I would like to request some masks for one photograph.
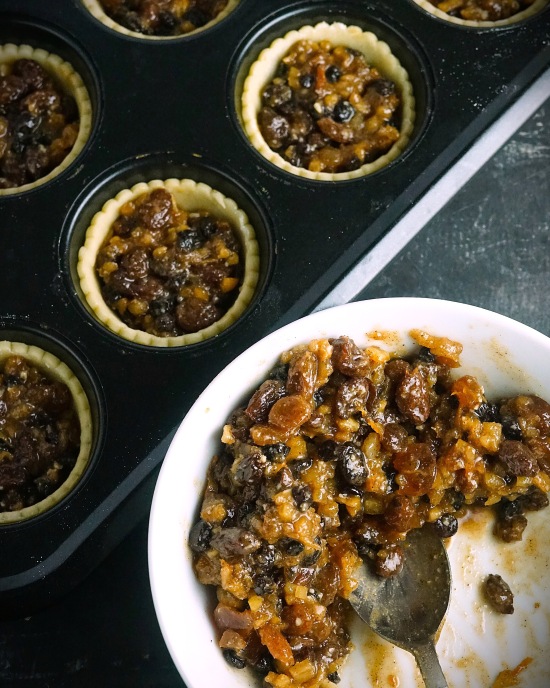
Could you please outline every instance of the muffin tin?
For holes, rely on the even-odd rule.
[[[60,3],[0,0],[0,43],[26,43],[56,53],[76,67],[92,98],[92,131],[83,151],[62,174],[33,190],[0,197],[1,236],[0,319],[2,338],[40,346],[64,361],[78,377],[90,401],[94,426],[92,458],[85,475],[70,495],[48,512],[23,523],[0,526],[0,608],[4,614],[24,613],[58,596],[84,576],[147,513],[157,471],[178,423],[206,384],[241,351],[271,330],[310,311],[501,114],[550,64],[550,6],[524,21],[500,28],[471,28],[438,19],[411,0],[343,0],[337,3],[320,0],[242,0],[222,21],[205,30],[176,39],[151,41],[122,34],[104,25],[77,0]],[[123,340],[95,320],[81,296],[76,267],[78,252],[93,215],[122,189],[156,179],[185,178],[206,183],[238,203],[255,229],[260,255],[259,283],[250,306],[236,322],[216,337],[184,347],[164,348],[140,345]],[[247,71],[261,50],[289,30],[326,19],[366,27],[387,43],[409,73],[416,101],[415,127],[408,147],[401,156],[376,173],[349,181],[329,182],[298,178],[274,166],[251,147],[240,123],[240,96]]]

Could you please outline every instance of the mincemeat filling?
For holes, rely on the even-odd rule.
[[[299,40],[290,50],[280,63],[275,76],[262,92],[262,105],[258,118],[259,127],[266,144],[291,164],[315,172],[338,173],[357,169],[386,153],[400,137],[401,97],[395,83],[387,79],[357,51],[341,45],[334,46],[328,41]]]
[[[452,16],[471,21],[497,21],[509,18],[531,6],[535,0],[429,0],[429,2],[440,10]]]
[[[126,325],[159,337],[170,337],[199,331],[215,323],[226,313],[236,300],[242,280],[242,248],[235,231],[229,223],[205,211],[187,212],[177,207],[173,195],[159,187],[125,203],[111,229],[111,234],[98,253],[95,265],[104,301]]]
[[[108,16],[125,28],[145,35],[158,36],[171,36],[189,33],[205,25],[217,17],[228,4],[228,0],[100,0],[101,5]]]
[[[10,188],[22,186],[42,178],[62,162],[74,146],[79,132],[79,111],[74,98],[63,90],[40,64],[34,60],[25,58],[0,66],[0,188]]]
[[[355,570],[365,560],[379,576],[393,576],[402,569],[404,558],[403,542],[409,530],[431,526],[444,539],[456,534],[460,520],[470,509],[491,508],[495,513],[495,536],[507,542],[522,539],[528,512],[547,507],[550,487],[550,404],[532,393],[489,402],[480,383],[471,375],[452,376],[463,347],[458,343],[417,330],[410,333],[419,346],[411,356],[391,355],[375,345],[362,349],[347,337],[316,340],[287,352],[242,408],[236,409],[223,429],[220,449],[209,465],[199,518],[191,530],[189,543],[194,555],[194,568],[199,582],[215,587],[217,599],[214,614],[220,648],[231,667],[251,667],[263,675],[266,687],[304,686],[315,688],[338,682],[340,666],[351,649],[347,628],[348,598],[355,585]],[[501,613],[513,612],[512,595],[503,595],[506,583],[493,576],[485,592]]]

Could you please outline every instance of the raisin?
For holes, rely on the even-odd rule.
[[[300,84],[303,88],[310,89],[313,85],[315,81],[313,76],[310,74],[302,74],[299,79],[300,83]]]
[[[304,551],[304,545],[300,542],[294,539],[287,537],[283,537],[278,541],[279,548],[283,550],[287,555],[292,556],[296,556],[300,554]]]
[[[500,415],[499,410],[497,405],[486,402],[482,402],[475,411],[476,414],[482,422],[500,422]]]
[[[365,454],[357,447],[351,443],[345,443],[336,446],[335,455],[340,473],[346,482],[357,487],[362,487],[369,475]]]
[[[340,100],[334,108],[332,116],[335,121],[341,123],[346,123],[350,121],[355,114],[355,110],[353,106],[346,100]]]
[[[21,111],[14,119],[12,123],[12,128],[15,138],[23,144],[32,143],[36,143],[36,136],[42,122],[42,118],[38,115],[34,115],[26,111]]]
[[[176,307],[176,321],[178,325],[185,333],[196,332],[207,327],[217,321],[221,317],[222,313],[220,309],[214,304],[193,296],[188,298]]]
[[[416,357],[418,361],[426,363],[432,363],[436,360],[435,355],[431,352],[429,348],[424,346],[421,346]],[[377,83],[379,82],[374,82]]]
[[[458,519],[453,515],[448,513],[444,513],[433,523],[433,527],[438,536],[442,538],[448,538],[453,536],[458,531]]]
[[[319,445],[317,450],[320,458],[324,461],[336,460],[337,456],[336,452],[339,445],[333,440],[326,440]]]
[[[341,337],[330,341],[333,346],[332,362],[336,370],[347,376],[356,376],[361,377],[367,375],[370,371],[371,366],[369,360],[361,349],[348,337]]]
[[[256,483],[260,482],[263,476],[263,468],[265,460],[259,448],[252,445],[242,444],[237,452],[232,468],[233,479],[237,485],[243,485],[247,483]]]
[[[264,543],[258,551],[254,554],[254,559],[258,567],[265,571],[271,569],[274,565],[276,561],[277,557],[277,553],[275,547],[272,545]]]
[[[25,166],[32,180],[38,179],[47,173],[51,166],[49,155],[46,147],[42,145],[36,146],[28,146],[25,151],[24,158]]]
[[[534,488],[532,491],[518,498],[524,510],[529,511],[537,511],[547,507],[549,504],[549,500],[548,495],[543,492],[538,488]]]
[[[169,35],[173,33],[178,24],[177,18],[169,11],[159,11],[159,17],[160,33]]]
[[[271,108],[265,107],[260,111],[259,118],[259,126],[263,137],[270,148],[277,150],[283,147],[289,134],[290,126],[288,119]]]
[[[329,83],[335,83],[341,78],[342,74],[340,69],[335,65],[329,65],[325,71],[325,75],[326,79]]]
[[[254,661],[251,661],[251,664],[256,671],[263,675],[267,674],[271,671],[274,671],[274,667],[273,658],[267,653],[262,653],[258,658],[254,658]]]
[[[239,527],[229,527],[223,529],[211,538],[210,545],[213,549],[217,550],[222,558],[229,560],[243,556],[254,552],[260,548],[261,544],[260,539],[249,530]]]
[[[461,492],[457,490],[452,490],[450,494],[451,498],[451,504],[455,511],[457,511],[463,507],[465,502],[465,495]]]
[[[289,368],[288,364],[280,363],[273,367],[268,376],[268,379],[272,379],[284,382],[286,382],[287,377]]]
[[[286,444],[282,443],[278,443],[270,445],[263,445],[262,450],[267,459],[272,462],[280,462],[284,461],[290,450],[290,449]]]
[[[384,96],[388,96],[395,93],[396,89],[395,85],[392,81],[385,79],[378,79],[371,84],[378,94]]]
[[[515,417],[507,415],[502,415],[501,421],[503,434],[506,439],[518,441],[522,439],[522,434],[520,426],[518,421]]]
[[[12,68],[12,74],[22,78],[31,90],[40,90],[50,85],[50,78],[48,74],[40,64],[34,60],[23,58],[15,61]]]
[[[395,452],[404,450],[407,445],[408,434],[404,427],[398,423],[394,422],[390,422],[385,425],[381,441],[382,447],[387,451]]]
[[[404,494],[413,495],[420,495],[426,493],[433,484],[436,474],[437,468],[435,459],[428,445],[418,442],[409,445],[403,450],[395,453],[393,460],[393,466],[398,472],[396,479]]]
[[[376,554],[374,561],[374,566],[376,574],[382,577],[387,578],[399,574],[404,566],[404,553],[402,547],[397,544],[390,544],[380,549]]]
[[[429,387],[424,376],[419,368],[416,368],[412,371],[407,371],[403,377],[397,388],[395,396],[397,405],[400,411],[405,417],[416,425],[422,424],[428,419],[430,412],[430,408]]]
[[[197,249],[203,244],[203,238],[201,233],[199,230],[191,229],[187,229],[178,233],[177,240],[177,245],[180,250],[187,253]]]
[[[191,528],[189,538],[189,545],[192,550],[197,553],[202,553],[208,550],[212,534],[212,525],[201,519]]]
[[[498,452],[498,457],[505,465],[509,473],[515,476],[534,476],[538,471],[538,464],[536,458],[527,446],[521,442],[516,440],[509,440],[505,439],[502,442]]]
[[[315,384],[317,380],[318,364],[317,358],[312,352],[306,351],[299,355],[292,361],[289,366],[286,385],[286,390],[288,394],[300,394],[307,397],[312,397],[315,390]]]
[[[232,649],[228,648],[224,648],[222,651],[223,656],[227,663],[232,667],[238,669],[243,669],[246,665],[246,661],[237,655],[236,651]]]
[[[164,297],[152,300],[149,305],[149,311],[152,315],[156,317],[163,316],[170,312],[174,305],[175,301],[174,297],[170,296]],[[169,319],[173,324],[173,317]]]
[[[405,532],[409,530],[411,526],[411,522],[416,512],[415,506],[411,499],[405,495],[401,494],[396,494],[389,501],[384,514],[384,519],[388,526],[394,530],[401,532]]]
[[[306,456],[300,458],[293,461],[289,464],[292,472],[295,476],[299,475],[303,473],[309,469],[313,465],[313,461],[312,457]]]
[[[508,518],[501,518],[496,521],[494,529],[495,535],[500,539],[506,542],[513,542],[522,540],[523,533],[527,525],[527,518],[521,513],[517,513]]]
[[[485,580],[484,585],[484,592],[487,599],[495,611],[504,614],[512,614],[514,611],[514,604],[513,606],[514,596],[509,586],[499,574],[489,574]]]
[[[9,105],[22,98],[27,91],[28,87],[24,79],[15,75],[9,75],[7,76],[0,76],[0,107]]]
[[[285,432],[290,432],[294,431],[299,427],[310,417],[312,409],[311,404],[300,395],[294,394],[292,395],[284,396],[276,401],[269,412],[269,423],[275,426]]]
[[[121,260],[121,266],[126,272],[130,279],[135,280],[146,277],[149,271],[149,256],[147,250],[141,247],[135,247],[125,254],[123,256]]]
[[[336,395],[335,404],[336,412],[339,417],[346,419],[356,413],[361,413],[366,407],[369,399],[374,392],[374,387],[368,378],[353,377],[347,379],[338,387]]]
[[[294,500],[296,504],[301,511],[306,511],[312,503],[312,493],[311,489],[307,484],[303,483],[296,483],[292,488],[291,492]]]
[[[159,188],[146,195],[142,202],[137,209],[138,216],[146,227],[152,229],[161,229],[173,222],[173,202],[170,193],[163,189]]]
[[[302,560],[302,565],[305,567],[312,567],[317,563],[320,558],[321,554],[321,550],[314,550],[313,552],[305,556]]]
[[[263,104],[275,109],[284,103],[288,102],[292,97],[292,90],[288,84],[280,83],[272,83],[263,91],[262,98]]]
[[[499,502],[497,503],[496,508],[498,516],[503,519],[510,519],[516,515],[522,513],[523,511],[522,503],[520,499],[510,500],[504,498]]]
[[[277,583],[269,576],[264,574],[260,574],[255,577],[254,582],[254,592],[258,595],[264,595],[273,593],[277,591]]]
[[[293,484],[293,476],[291,471],[288,467],[284,466],[277,474],[276,479],[274,484],[277,492],[283,491],[289,489]]]
[[[255,423],[262,423],[267,421],[271,409],[276,401],[284,396],[285,392],[285,387],[281,381],[272,379],[268,379],[260,385],[259,389],[253,394],[245,410],[246,415]]]

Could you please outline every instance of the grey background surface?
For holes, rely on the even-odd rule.
[[[514,318],[550,335],[550,104],[548,100],[505,145],[414,238],[400,254],[356,298],[363,299],[399,296],[418,296],[449,299],[484,307]]]

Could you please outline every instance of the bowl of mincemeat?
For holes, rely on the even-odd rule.
[[[550,338],[508,317],[466,304],[424,298],[391,298],[357,302],[317,312],[269,334],[232,361],[200,395],[178,428],[162,465],[152,503],[149,532],[149,565],[152,594],[161,631],[174,662],[188,688],[263,686],[267,688],[319,688],[365,686],[423,686],[413,656],[376,636],[354,613],[349,602],[361,565],[384,578],[399,575],[407,556],[407,534],[419,528],[433,528],[447,548],[452,574],[451,602],[435,640],[443,672],[451,686],[549,685],[550,669],[546,652],[550,639],[549,549],[550,433]]]

